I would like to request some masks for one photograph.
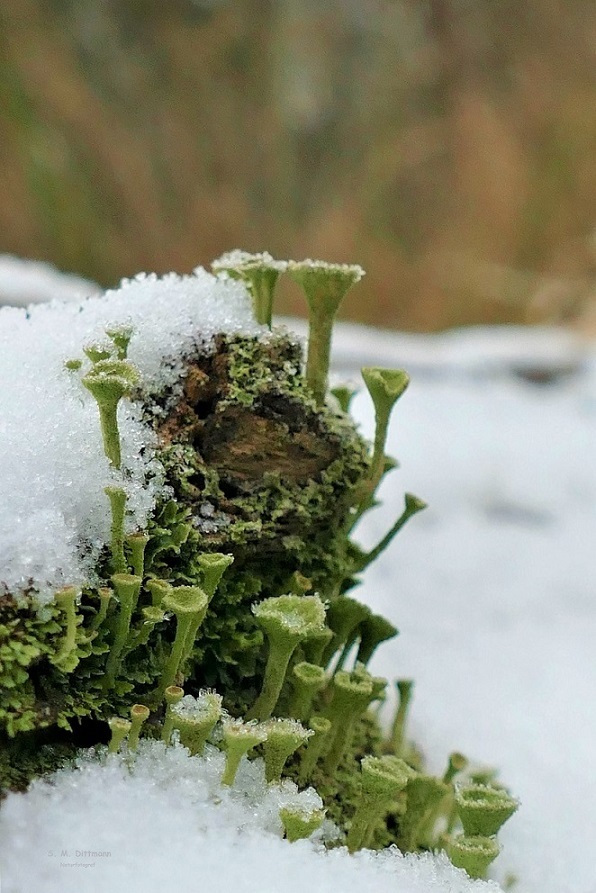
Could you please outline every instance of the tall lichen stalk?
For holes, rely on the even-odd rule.
[[[88,369],[78,357],[67,362],[64,374],[80,376],[81,390],[95,398],[111,480],[102,494],[111,515],[111,535],[97,567],[99,586],[64,588],[43,613],[9,595],[0,601],[0,744],[0,783],[15,788],[64,759],[64,737],[71,753],[82,740],[98,739],[96,720],[109,720],[111,753],[125,746],[133,755],[143,734],[161,735],[166,744],[178,739],[197,755],[211,742],[227,751],[222,784],[232,786],[241,761],[261,754],[269,783],[286,776],[316,787],[350,850],[396,843],[404,850],[443,849],[473,876],[482,876],[499,849],[494,836],[517,804],[488,778],[479,786],[460,755],[453,755],[443,778],[427,775],[406,731],[412,682],[399,680],[399,703],[389,735],[382,732],[376,717],[389,683],[367,669],[376,649],[398,633],[394,625],[348,594],[365,568],[425,504],[409,493],[395,523],[367,553],[350,539],[356,523],[375,506],[377,487],[395,463],[384,453],[391,413],[409,383],[405,371],[366,367],[362,375],[375,408],[376,430],[372,450],[362,439],[348,413],[349,392],[327,393],[332,321],[346,293],[364,275],[360,267],[309,261],[283,263],[268,256],[231,252],[213,265],[218,274],[245,281],[264,338],[221,335],[186,360],[186,373],[174,391],[148,392],[127,355],[132,329],[107,328],[108,342],[84,347]],[[131,530],[119,419],[127,399],[137,400],[147,424],[153,425],[170,498],[160,500],[146,530]],[[275,284],[286,273],[303,287],[309,310],[309,340],[305,365],[298,344],[285,333],[270,331]],[[322,822],[322,810],[305,815],[289,810],[281,817],[289,840],[309,835]]]

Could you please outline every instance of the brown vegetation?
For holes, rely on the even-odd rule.
[[[0,0],[0,250],[47,259],[107,284],[141,269],[186,271],[235,246],[286,256],[360,262],[370,273],[345,303],[344,316],[379,324],[426,330],[464,323],[576,318],[589,306],[594,292],[596,165],[596,86],[593,73],[596,8],[586,0],[498,0],[221,0]],[[301,296],[290,287],[283,293],[280,310],[304,313]]]

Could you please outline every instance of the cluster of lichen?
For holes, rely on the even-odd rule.
[[[365,554],[350,538],[355,524],[374,505],[377,486],[394,464],[384,453],[390,413],[409,382],[405,372],[374,368],[362,372],[376,411],[376,432],[372,453],[348,416],[349,391],[326,392],[332,319],[345,293],[363,274],[357,267],[308,262],[284,264],[263,256],[230,255],[219,260],[218,273],[244,279],[253,297],[258,321],[270,326],[274,286],[285,270],[303,286],[310,308],[309,350],[304,370],[300,348],[287,334],[272,332],[261,338],[222,335],[186,359],[182,390],[148,393],[127,356],[130,329],[108,329],[109,343],[85,347],[88,369],[79,358],[65,364],[97,401],[106,455],[117,473],[121,463],[117,410],[122,398],[136,399],[155,431],[171,497],[158,504],[147,529],[125,536],[126,485],[105,488],[112,518],[111,541],[97,568],[102,587],[61,590],[51,604],[38,609],[31,597],[4,595],[0,601],[0,722],[2,727],[0,785],[14,788],[63,760],[69,748],[105,740],[109,719],[114,750],[125,736],[134,751],[141,730],[169,741],[172,731],[195,753],[212,734],[228,752],[223,783],[232,783],[240,759],[251,750],[264,756],[268,781],[286,773],[301,785],[314,784],[350,849],[396,843],[405,851],[442,848],[473,876],[482,876],[498,850],[494,834],[516,804],[488,778],[480,787],[473,776],[458,790],[453,779],[465,769],[465,760],[454,754],[442,779],[423,773],[419,755],[406,738],[406,717],[412,684],[399,681],[399,704],[390,737],[383,737],[373,709],[384,700],[387,680],[372,676],[367,666],[377,646],[398,633],[393,625],[347,594],[360,574],[423,503],[408,493],[402,514],[376,547]],[[314,830],[313,818],[286,816],[288,837],[294,839]],[[182,682],[189,697],[200,694],[200,709],[181,711]]]

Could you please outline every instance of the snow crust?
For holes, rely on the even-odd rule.
[[[74,771],[60,771],[52,781],[35,782],[26,795],[9,795],[0,811],[0,850],[2,861],[2,893],[95,893],[99,890],[192,893],[214,890],[218,893],[315,893],[448,893],[500,893],[497,885],[471,881],[444,858],[402,856],[396,850],[373,856],[369,851],[350,856],[345,848],[324,851],[319,831],[310,839],[291,844],[282,839],[281,806],[301,808],[308,813],[321,807],[320,797],[311,789],[299,793],[292,782],[266,785],[262,760],[248,761],[244,756],[232,789],[219,786],[225,756],[208,745],[204,757],[190,757],[184,747],[165,747],[161,742],[141,741],[136,759],[123,756],[82,759]]]
[[[0,308],[0,559],[0,585],[17,592],[32,584],[47,599],[55,589],[68,584],[80,585],[93,578],[92,570],[99,551],[109,538],[109,505],[102,488],[111,483],[123,485],[128,494],[128,528],[142,528],[163,485],[160,464],[154,460],[152,429],[141,420],[139,408],[129,401],[120,401],[119,418],[123,459],[121,476],[111,469],[103,450],[96,402],[79,381],[79,373],[66,371],[64,361],[82,357],[83,345],[105,341],[105,326],[130,325],[134,328],[128,356],[139,370],[144,387],[151,390],[175,383],[181,375],[182,359],[196,343],[207,345],[216,332],[262,332],[253,320],[250,299],[242,284],[230,280],[225,282],[198,268],[191,276],[141,276],[123,281],[120,288],[78,303],[50,302],[22,308]]]

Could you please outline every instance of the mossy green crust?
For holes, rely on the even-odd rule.
[[[110,649],[99,634],[87,633],[83,625],[83,616],[77,612],[74,645],[66,668],[61,659],[67,622],[58,601],[35,610],[25,599],[22,604],[9,595],[0,597],[0,721],[3,733],[9,737],[25,732],[54,725],[69,729],[69,718],[88,716],[100,705],[100,695],[79,698],[77,693],[68,689],[75,670],[79,669],[81,677],[86,674],[80,662],[93,664],[96,658],[103,664],[102,656]]]

